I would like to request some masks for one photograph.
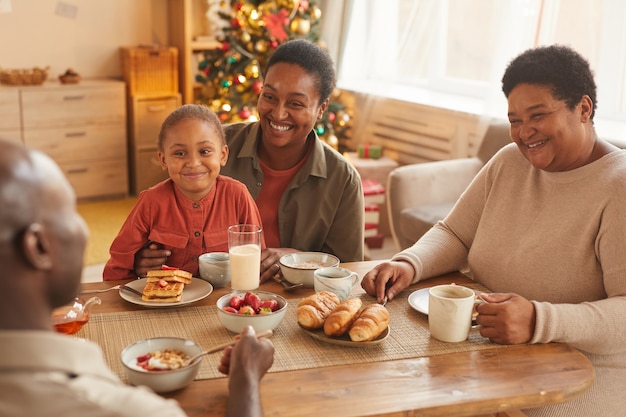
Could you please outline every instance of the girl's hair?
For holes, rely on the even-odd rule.
[[[215,128],[216,132],[220,138],[222,145],[226,145],[226,141],[224,131],[221,123],[217,115],[207,107],[203,105],[191,104],[186,104],[171,112],[164,121],[161,126],[158,138],[158,149],[163,152],[163,145],[168,129],[182,121],[188,119],[196,119],[204,121]]]

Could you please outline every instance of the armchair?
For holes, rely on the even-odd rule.
[[[412,245],[438,221],[444,218],[452,208],[462,193],[485,163],[503,146],[511,142],[509,134],[509,124],[498,121],[489,125],[478,150],[477,156],[473,157],[414,164],[398,167],[389,174],[387,182],[387,198],[389,222],[393,239],[398,251],[402,250]]]

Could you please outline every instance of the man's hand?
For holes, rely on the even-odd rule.
[[[231,375],[231,378],[240,378],[258,381],[262,378],[272,365],[274,358],[274,347],[271,341],[266,338],[257,339],[254,329],[250,326],[246,326],[239,335],[239,339],[234,346],[225,348],[217,370],[226,375]]]
[[[477,305],[476,310],[479,313],[476,319],[477,324],[480,325],[480,334],[485,337],[496,343],[503,344],[521,344],[529,342],[534,333],[536,313],[533,304],[528,300],[516,294],[510,293],[484,293],[479,296],[486,302]]]
[[[139,250],[135,255],[134,269],[138,277],[145,277],[149,270],[161,269],[162,265],[166,264],[167,257],[171,255],[171,251],[163,249],[163,245],[151,241],[147,246]]]

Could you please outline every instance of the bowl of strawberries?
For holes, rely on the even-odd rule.
[[[286,299],[279,295],[270,292],[260,291],[252,291],[238,292],[236,291],[220,297],[216,303],[218,318],[222,325],[232,332],[236,333],[240,333],[244,327],[248,325],[252,326],[257,333],[268,330],[272,330],[276,329],[283,319],[286,313],[288,304]]]

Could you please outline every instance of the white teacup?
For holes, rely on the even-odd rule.
[[[428,319],[431,336],[443,342],[459,342],[467,340],[471,326],[474,305],[481,301],[476,299],[474,291],[466,287],[452,284],[453,285],[440,285],[430,288],[429,293]]]
[[[226,286],[231,281],[230,270],[229,254],[224,252],[203,253],[199,258],[199,271],[201,278],[207,281],[213,285],[213,287],[218,288]]]
[[[314,275],[314,289],[316,292],[323,291],[329,291],[337,295],[341,301],[342,300],[346,299],[350,294],[352,290],[359,280],[358,274],[342,267],[326,267],[315,270]]]

